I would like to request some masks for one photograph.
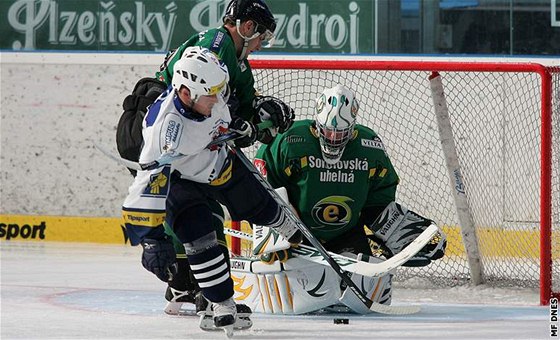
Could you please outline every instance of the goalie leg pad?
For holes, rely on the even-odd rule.
[[[392,294],[392,279],[393,273],[387,274],[381,277],[367,277],[354,273],[351,276],[352,281],[356,284],[369,299],[380,304],[390,305]],[[364,305],[361,301],[351,289],[347,287],[344,291],[339,301],[348,307],[353,311],[359,314],[366,314],[371,312],[368,307]],[[362,254],[358,254],[357,260],[373,263],[378,263],[383,261],[382,259]]]
[[[233,268],[232,273],[235,292],[234,297],[236,301],[247,305],[255,312],[274,314],[301,314],[321,309],[337,303],[341,293],[340,288],[340,279],[332,269],[325,266],[312,264],[308,261],[296,258],[290,258],[283,266],[288,270],[272,273],[258,274]]]

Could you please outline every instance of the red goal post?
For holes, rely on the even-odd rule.
[[[401,179],[396,200],[417,212],[435,220],[448,234],[448,246],[445,258],[424,268],[401,268],[395,278],[405,283],[424,278],[434,284],[449,286],[484,283],[491,286],[511,286],[540,288],[541,304],[548,304],[551,297],[560,297],[560,68],[533,63],[345,60],[251,60],[259,93],[280,97],[296,110],[296,119],[313,119],[314,100],[323,89],[340,82],[354,90],[361,105],[358,122],[374,129],[381,137]],[[438,107],[445,107],[451,142],[442,136],[442,125],[436,117]],[[435,104],[436,96],[430,81],[439,74],[443,104]],[[451,149],[459,168],[451,168],[448,159],[453,157],[444,149]],[[254,148],[247,153],[251,159],[254,155]]]

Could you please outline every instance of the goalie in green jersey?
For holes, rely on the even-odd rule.
[[[409,244],[433,222],[409,210],[394,201],[399,177],[393,166],[381,139],[371,128],[355,123],[359,110],[359,104],[352,90],[340,85],[324,90],[316,101],[316,119],[296,121],[285,133],[278,135],[272,143],[260,147],[253,163],[274,188],[285,188],[288,200],[304,223],[329,251],[337,253],[351,253],[360,256],[373,255],[369,239],[376,242],[383,256],[387,258],[396,254]],[[446,236],[440,231],[425,248],[404,265],[411,266],[424,266],[442,257],[446,246]],[[391,274],[381,278],[372,278],[371,291],[365,294],[380,293],[373,299],[380,303],[389,303],[391,296]],[[286,252],[271,252],[264,258],[270,262],[277,259],[285,260]],[[363,282],[360,276],[354,273],[352,278],[356,283]],[[354,308],[357,304],[347,303],[339,300],[359,313],[359,308]],[[366,235],[364,225],[371,230],[371,235]],[[380,279],[379,284],[373,281]]]
[[[335,252],[349,251],[355,254],[359,253],[372,254],[363,226],[370,225],[389,203],[394,201],[399,178],[388,156],[383,143],[374,131],[362,125],[355,123],[359,108],[358,100],[348,88],[338,85],[323,92],[316,102],[316,119],[296,121],[287,132],[277,137],[272,144],[260,146],[254,162],[273,187],[285,187],[290,201],[301,219],[328,250]]]
[[[338,85],[323,91],[316,102],[316,119],[296,121],[285,133],[281,134],[270,144],[261,146],[257,153],[254,163],[274,188],[285,187],[291,204],[306,225],[328,250],[335,252],[348,251],[354,253],[372,254],[364,226],[369,227],[386,256],[393,256],[414,239],[402,235],[407,234],[419,235],[426,226],[408,226],[407,231],[397,230],[376,229],[380,222],[378,218],[393,210],[405,213],[406,208],[394,203],[399,178],[381,139],[371,128],[355,123],[359,110],[359,104],[353,92],[344,86]],[[416,257],[414,264],[420,266],[442,256],[446,238],[442,236],[441,241]]]

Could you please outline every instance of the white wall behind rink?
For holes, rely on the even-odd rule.
[[[127,170],[105,157],[92,146],[95,141],[114,148],[116,126],[122,110],[122,101],[140,77],[153,76],[163,58],[164,54],[62,53],[20,53],[2,52],[0,56],[1,97],[0,144],[0,214],[88,216],[119,216],[121,205],[132,179]],[[462,58],[460,60],[537,62],[548,65],[560,65],[560,58],[478,58]],[[304,55],[287,56],[277,55],[261,55],[254,58],[305,59]],[[341,57],[341,59],[389,59],[386,57]],[[447,61],[450,57],[422,57],[416,59]],[[332,59],[334,56],[314,56],[314,59]],[[391,59],[410,59],[410,57],[392,57]]]

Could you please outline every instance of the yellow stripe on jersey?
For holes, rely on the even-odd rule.
[[[226,169],[221,173],[219,177],[210,182],[210,185],[214,186],[218,186],[222,185],[231,179],[232,175],[232,169],[233,163],[231,160],[228,165]]]
[[[381,178],[382,178],[387,174],[388,170],[387,168],[383,168],[378,174],[378,177]],[[377,168],[371,168],[369,171],[369,178],[371,178],[375,176],[377,171]]]
[[[306,156],[304,156],[300,158],[300,168],[302,169],[308,166],[308,161]],[[285,174],[289,177],[291,176],[291,167],[289,166],[284,169]]]
[[[379,177],[382,178],[387,174],[388,170],[387,168],[383,168],[383,170],[379,173]]]
[[[147,212],[129,211],[123,210],[122,215],[123,219],[126,224],[130,224],[135,226],[150,227],[157,227],[163,224],[165,220],[165,212]]]
[[[307,167],[308,163],[307,158],[306,156],[302,157],[300,159],[301,168]]]

